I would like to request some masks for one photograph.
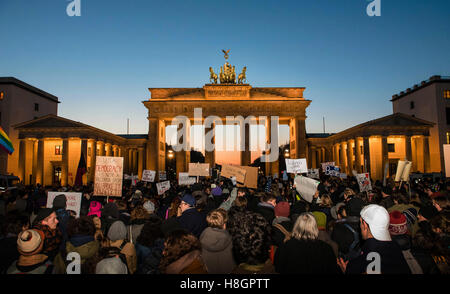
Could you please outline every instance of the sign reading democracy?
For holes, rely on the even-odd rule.
[[[160,182],[156,184],[158,193],[158,195],[161,195],[170,189],[170,181],[163,181],[165,182]]]
[[[99,196],[112,196],[121,197],[122,195],[123,164],[123,157],[119,157],[97,156],[96,158],[94,190],[94,195]]]
[[[189,176],[210,176],[209,163],[189,163]]]
[[[53,201],[56,196],[61,194],[66,196],[66,210],[71,210],[75,212],[76,212],[77,219],[80,215],[81,202],[82,198],[82,193],[76,192],[48,192],[47,199],[47,203],[46,207],[48,208],[52,208],[53,206]]]
[[[303,159],[285,159],[286,165],[286,169],[288,173],[307,173],[308,171],[307,165],[306,158],[301,158]]]
[[[156,174],[156,171],[150,170],[144,170],[143,173],[142,177],[142,181],[150,182],[154,182]]]

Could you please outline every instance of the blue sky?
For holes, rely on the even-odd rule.
[[[127,118],[130,118],[130,133],[148,133],[147,111],[141,101],[150,98],[149,87],[200,87],[209,82],[209,67],[219,68],[224,61],[221,49],[231,49],[229,61],[239,70],[246,65],[248,82],[255,87],[306,87],[304,97],[313,101],[308,108],[306,126],[308,132],[323,132],[322,120],[325,116],[326,132],[338,132],[360,123],[392,113],[391,96],[435,74],[450,76],[450,1],[410,0],[381,0],[381,17],[370,17],[366,14],[367,0],[249,1],[156,1],[142,0],[120,1],[81,0],[81,17],[70,17],[66,14],[67,0],[30,1],[26,0],[0,0],[0,76],[13,76],[60,98],[58,115],[116,133],[126,133]]]

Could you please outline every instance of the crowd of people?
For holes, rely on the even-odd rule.
[[[0,202],[0,270],[2,274],[65,274],[74,269],[74,252],[78,255],[80,274],[302,274],[306,273],[353,274],[373,273],[390,274],[449,274],[449,201],[450,181],[443,179],[433,180],[427,178],[402,184],[389,181],[384,187],[380,182],[374,182],[372,192],[360,192],[356,178],[343,179],[321,175],[319,186],[311,202],[306,201],[297,191],[293,177],[286,181],[259,176],[257,189],[242,187],[225,178],[200,178],[199,182],[190,186],[179,186],[174,179],[168,192],[158,195],[155,183],[139,182],[134,185],[124,180],[122,197],[93,196],[93,185],[78,187],[66,187],[20,186],[1,195]],[[80,216],[75,212],[67,209],[67,199],[64,193],[70,191],[82,193]],[[62,193],[55,197],[51,208],[47,208],[47,194],[50,190]]]

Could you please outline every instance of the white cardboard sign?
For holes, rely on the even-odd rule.
[[[53,201],[56,196],[61,194],[65,195],[67,200],[66,205],[66,210],[71,210],[75,211],[77,215],[77,219],[80,215],[80,210],[82,197],[82,193],[74,192],[48,192],[47,199],[47,203],[46,207],[48,208],[52,208],[53,206]]]
[[[296,176],[294,180],[297,192],[301,195],[303,199],[304,199],[310,203],[312,202],[313,197],[317,190],[317,188],[320,182],[310,178],[301,176]]]
[[[364,192],[372,190],[372,188],[369,173],[365,173],[361,174],[357,174],[357,176],[356,176],[360,189],[361,192]]]
[[[196,183],[196,177],[191,177],[190,178],[189,173],[185,172],[180,172],[179,175],[178,182],[180,186],[185,185],[192,185]]]
[[[156,174],[156,171],[150,170],[144,170],[143,173],[142,177],[142,181],[149,182],[154,182]]]
[[[158,195],[161,195],[170,189],[170,181],[163,181],[165,182],[160,182],[156,184],[158,193]]]
[[[303,159],[285,159],[286,163],[286,169],[288,173],[307,173],[308,171],[306,158],[301,158]]]

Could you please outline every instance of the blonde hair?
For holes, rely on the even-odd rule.
[[[227,222],[227,214],[226,210],[222,209],[219,208],[208,213],[206,220],[208,224],[209,227],[223,229],[224,224]]]
[[[311,213],[307,212],[300,214],[296,221],[292,230],[292,237],[298,240],[314,240],[318,238],[319,231],[317,225],[316,219],[315,218]]]
[[[333,203],[330,196],[328,194],[324,194],[320,199],[321,202],[319,206],[322,207],[326,207],[331,208],[333,205]]]

